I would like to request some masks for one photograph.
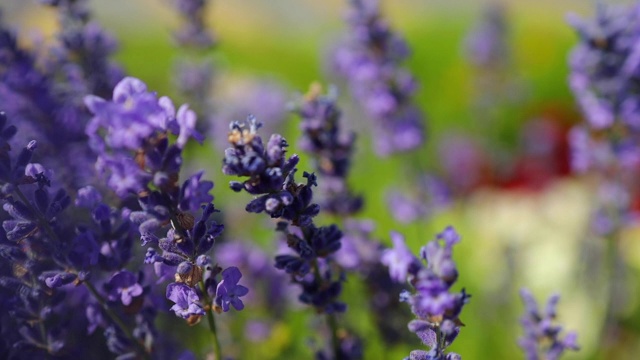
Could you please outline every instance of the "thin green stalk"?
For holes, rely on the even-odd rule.
[[[335,360],[336,359],[339,359],[340,347],[340,342],[338,336],[338,329],[337,320],[334,314],[327,314],[327,322],[330,330],[331,336],[331,342]]]
[[[613,230],[605,239],[607,244],[609,275],[605,319],[603,327],[600,336],[600,341],[607,354],[612,346],[615,346],[616,337],[616,333],[619,322],[617,318],[620,312],[619,306],[625,295],[625,263],[620,253],[619,248],[623,228],[622,211],[617,204],[607,209],[613,221]],[[622,186],[621,175],[619,171],[615,175],[614,180],[617,186]]]
[[[339,358],[340,346],[338,335],[338,329],[337,320],[334,314],[326,314],[328,327],[329,327],[331,340],[332,349],[334,354],[334,358],[337,359]],[[317,259],[313,263],[314,276],[317,282],[323,281],[321,276],[319,269]]]
[[[222,360],[222,352],[216,328],[215,318],[213,313],[213,309],[212,302],[207,293],[205,285],[204,280],[201,280],[199,284],[204,297],[205,297],[206,307],[205,306],[207,319],[210,331],[213,337],[214,352],[216,360]]]

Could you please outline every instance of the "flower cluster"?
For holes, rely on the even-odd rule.
[[[257,197],[246,206],[247,211],[253,213],[265,212],[273,218],[283,220],[278,223],[278,230],[286,234],[287,244],[294,254],[285,254],[276,256],[276,267],[284,270],[292,276],[292,281],[299,284],[303,290],[299,297],[300,301],[314,307],[318,312],[325,313],[343,312],[346,308],[345,304],[337,300],[341,292],[342,275],[335,277],[331,257],[341,246],[342,233],[336,225],[317,227],[312,220],[319,212],[319,205],[312,203],[313,192],[312,187],[316,185],[316,176],[305,172],[306,184],[296,184],[294,177],[299,159],[296,154],[286,158],[287,141],[281,136],[274,133],[265,147],[257,131],[260,126],[252,116],[245,123],[232,122],[229,141],[232,146],[226,150],[223,165],[223,172],[227,175],[234,175],[249,178],[243,182],[231,181],[230,186],[236,193],[243,190]]]
[[[527,360],[538,360],[540,359],[553,360],[559,359],[566,350],[572,350],[576,351],[580,348],[577,343],[577,334],[574,332],[569,332],[562,338],[559,337],[563,327],[555,324],[557,315],[556,308],[560,298],[558,294],[552,295],[548,300],[543,314],[540,312],[537,302],[529,290],[525,289],[521,289],[520,294],[525,306],[525,313],[521,319],[521,323],[525,334],[519,340],[520,347],[524,350]]]
[[[635,180],[640,174],[640,126],[637,113],[640,103],[640,98],[635,90],[639,87],[640,61],[638,42],[640,35],[640,7],[636,4],[625,7],[599,6],[594,21],[590,22],[572,16],[569,20],[577,31],[581,40],[571,53],[570,62],[570,86],[587,120],[585,124],[575,127],[570,134],[572,149],[572,165],[576,172],[595,171],[602,176],[602,188],[599,192],[599,207],[596,211],[595,228],[601,235],[610,235],[638,216],[634,206],[634,199],[640,199],[640,188]]]
[[[373,136],[376,152],[381,155],[414,150],[423,144],[425,136],[422,113],[412,101],[412,96],[416,89],[416,82],[411,74],[398,66],[409,56],[409,48],[405,41],[392,31],[389,25],[380,14],[378,0],[349,0],[351,6],[348,18],[350,29],[349,39],[334,53],[334,64],[336,71],[348,81],[351,91],[373,122]]]
[[[183,46],[190,46],[196,48],[202,48],[204,49],[212,47],[215,43],[215,37],[209,32],[205,23],[205,17],[208,0],[172,0],[177,11],[183,19],[182,24],[182,28],[175,32],[175,37],[176,41]]]
[[[452,253],[461,236],[449,226],[414,255],[398,232],[392,232],[390,249],[376,239],[375,227],[390,224],[360,219],[365,200],[348,185],[353,168],[356,134],[346,130],[334,87],[325,94],[316,83],[288,109],[285,88],[263,81],[240,81],[230,76],[235,97],[211,97],[214,69],[206,55],[217,43],[205,23],[208,0],[169,0],[181,18],[180,28],[173,33],[184,61],[175,70],[174,91],[190,104],[181,105],[148,89],[144,81],[127,75],[111,58],[118,45],[91,17],[87,0],[39,0],[58,17],[55,37],[23,41],[0,20],[0,303],[0,358],[15,360],[40,359],[224,359],[220,343],[231,343],[226,358],[259,358],[266,345],[273,356],[300,357],[291,339],[299,340],[308,334],[293,334],[304,315],[288,312],[301,303],[327,321],[313,328],[329,340],[313,350],[317,360],[357,360],[380,349],[382,357],[388,357],[387,349],[416,336],[425,344],[408,355],[407,360],[460,360],[462,356],[449,350],[462,328],[461,313],[471,296],[457,289],[458,269]],[[640,135],[638,85],[640,57],[640,6],[627,12],[601,7],[594,24],[572,19],[583,40],[572,54],[571,85],[589,121],[571,133],[576,170],[598,170],[606,181],[599,191],[606,202],[598,225],[604,233],[620,230],[640,200]],[[350,35],[334,55],[335,70],[347,81],[354,99],[372,123],[374,147],[379,155],[416,150],[425,140],[424,117],[415,101],[416,79],[401,66],[410,54],[407,43],[391,29],[381,14],[378,0],[348,0]],[[444,181],[410,163],[414,197],[391,191],[387,215],[402,223],[420,219],[449,204],[452,196],[466,195],[495,178],[499,169],[467,137],[447,142],[440,155]],[[238,177],[229,183],[231,190],[252,195],[240,217],[224,218],[213,202],[214,183],[187,165],[187,148],[202,142],[211,122],[221,122],[254,112],[275,128],[291,109],[301,119],[299,149],[309,154],[315,172],[298,172],[300,157],[288,154],[289,142],[276,132],[265,143],[257,131],[261,126],[252,115],[244,122],[232,122],[228,134],[222,134],[231,145],[224,153],[222,173]],[[527,309],[522,321],[526,334],[518,341],[529,359],[555,359],[578,346],[575,332],[564,335],[556,322],[557,295],[551,297],[543,314],[528,290],[521,291]],[[560,164],[546,160],[556,156],[564,132],[541,121],[522,127],[524,155],[508,169],[510,180],[543,184]],[[478,70],[500,73],[508,60],[504,12],[496,6],[468,43]],[[267,213],[281,242],[270,251],[257,246],[250,239],[219,241],[226,227],[247,225],[248,213]],[[205,320],[212,339],[193,353],[182,349],[172,336],[186,326],[202,326]],[[336,223],[320,226],[320,213],[330,215]],[[246,308],[249,313],[230,323],[232,313]],[[383,346],[363,348],[373,338]],[[350,318],[367,320],[357,324],[347,322]],[[344,293],[354,295],[347,306]],[[350,305],[353,315],[341,316]]]
[[[116,47],[115,41],[90,19],[85,1],[42,1],[57,8],[60,20],[60,30],[56,42],[37,51],[25,48],[17,41],[15,34],[0,21],[0,106],[22,129],[16,138],[16,143],[25,143],[34,138],[38,139],[42,161],[57,170],[57,179],[72,186],[69,188],[77,188],[92,180],[93,172],[89,170],[94,159],[87,145],[84,128],[90,116],[83,105],[83,96],[89,93],[104,94],[110,93],[116,82],[122,78],[122,71],[110,58]]]
[[[459,318],[462,308],[469,300],[470,296],[463,290],[457,294],[449,291],[457,280],[458,272],[452,257],[453,246],[460,241],[460,237],[452,227],[448,227],[436,238],[420,250],[420,258],[428,263],[425,267],[407,248],[401,235],[396,233],[391,234],[395,248],[385,250],[382,255],[381,261],[388,266],[392,278],[399,282],[408,280],[415,290],[415,294],[404,291],[401,295],[401,300],[407,302],[410,306],[412,311],[417,318],[409,323],[409,329],[417,335],[430,350],[414,350],[407,359],[418,360],[450,360],[461,359],[460,355],[453,353],[445,353],[446,349],[457,337],[463,324]]]
[[[472,63],[477,67],[490,69],[504,67],[509,55],[506,36],[507,32],[507,28],[505,10],[502,6],[493,4],[487,8],[482,22],[478,24],[472,32],[468,34],[465,43],[467,56]]]
[[[357,213],[362,208],[363,202],[362,197],[352,194],[346,182],[351,164],[351,158],[355,137],[354,133],[345,134],[341,133],[340,124],[341,111],[336,104],[337,93],[333,87],[327,95],[320,94],[322,90],[319,84],[314,83],[294,111],[303,119],[300,126],[303,134],[299,144],[300,149],[312,155],[315,161],[317,171],[322,180],[325,198],[321,205],[323,210],[330,213],[343,216]]]
[[[202,137],[195,129],[196,115],[184,104],[176,111],[171,100],[165,96],[160,98],[147,90],[146,85],[138,79],[127,77],[115,86],[112,101],[89,95],[85,100],[88,108],[95,115],[86,128],[92,147],[98,155],[97,168],[107,175],[107,183],[120,197],[137,196],[141,210],[131,212],[130,218],[138,227],[143,245],[154,245],[146,250],[145,263],[156,264],[158,275],[164,277],[173,270],[176,282],[167,286],[166,297],[176,304],[171,308],[177,315],[188,320],[191,324],[198,322],[206,309],[210,309],[214,299],[218,309],[228,312],[230,304],[240,311],[243,307],[239,297],[246,295],[248,289],[238,284],[241,274],[237,268],[231,267],[224,270],[212,265],[208,252],[212,249],[216,237],[222,233],[223,226],[210,219],[216,210],[211,202],[214,198],[208,192],[214,187],[212,182],[201,179],[203,171],[196,173],[179,185],[179,174],[182,163],[182,151],[190,138],[201,141]],[[192,213],[202,209],[200,217],[197,221]],[[215,281],[218,274],[223,278],[220,282]],[[170,140],[171,133],[176,136],[175,141]],[[158,254],[156,246],[163,252]]]
[[[89,335],[99,328],[103,329],[109,349],[116,355],[148,357],[156,337],[153,323],[155,315],[143,278],[124,269],[131,259],[134,228],[128,218],[129,210],[112,208],[105,204],[96,189],[87,187],[78,190],[75,204],[63,188],[52,190],[52,170],[31,161],[37,146],[37,141],[30,141],[16,157],[11,156],[11,147],[5,143],[0,151],[2,162],[2,192],[0,197],[3,209],[0,247],[3,260],[0,293],[7,312],[2,315],[3,353],[12,358],[37,358],[72,353],[76,356],[90,356],[91,346],[98,346]],[[5,113],[0,113],[0,127],[3,141],[8,141],[17,131],[15,127],[7,125]],[[69,316],[77,312],[77,308],[87,308],[84,316]],[[87,347],[77,345],[86,342]]]

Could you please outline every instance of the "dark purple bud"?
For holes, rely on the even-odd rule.
[[[229,184],[231,189],[236,192],[240,192],[243,188],[244,190],[244,184],[240,182],[236,181],[230,181],[230,183]]]

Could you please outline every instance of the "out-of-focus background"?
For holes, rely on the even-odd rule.
[[[519,318],[523,310],[517,291],[526,285],[541,302],[554,292],[560,292],[559,320],[567,329],[579,331],[580,352],[567,354],[566,359],[635,359],[640,349],[640,308],[637,283],[640,266],[640,230],[634,227],[623,233],[620,252],[628,266],[623,282],[627,293],[617,304],[622,326],[619,330],[619,349],[604,353],[599,344],[611,277],[605,240],[594,235],[589,227],[595,186],[592,178],[569,175],[566,136],[569,127],[582,119],[567,84],[569,51],[578,38],[565,20],[569,11],[588,18],[594,14],[595,2],[580,0],[500,1],[504,13],[506,46],[503,62],[498,69],[475,66],[469,54],[469,35],[481,24],[487,7],[498,2],[459,0],[382,0],[383,13],[393,28],[407,40],[413,53],[405,65],[416,77],[420,86],[415,101],[427,115],[428,143],[417,154],[377,158],[372,151],[364,117],[351,100],[345,84],[330,71],[329,55],[348,30],[345,22],[346,0],[305,1],[293,0],[212,1],[206,18],[219,43],[212,51],[197,56],[211,59],[215,82],[211,99],[220,111],[244,117],[241,109],[225,109],[232,104],[245,104],[258,119],[271,117],[271,109],[250,107],[270,95],[285,119],[269,128],[284,132],[295,153],[299,119],[286,113],[286,104],[308,89],[310,83],[335,84],[340,91],[346,125],[359,133],[350,185],[365,197],[365,210],[359,217],[375,221],[375,237],[389,244],[389,230],[401,231],[415,252],[447,225],[454,225],[464,238],[453,254],[460,271],[458,283],[473,295],[461,318],[466,324],[452,348],[466,359],[523,359],[516,340],[520,335]],[[90,2],[94,17],[117,38],[121,48],[117,56],[128,74],[142,79],[159,93],[179,97],[171,78],[177,60],[185,56],[171,39],[179,21],[167,0],[102,0]],[[314,342],[306,330],[319,320],[302,308],[276,321],[269,320],[265,311],[250,302],[242,313],[229,313],[223,328],[230,331],[223,339],[224,350],[241,359],[310,359]],[[243,213],[244,205],[228,188],[220,169],[227,125],[221,122],[210,125],[209,141],[202,147],[189,149],[191,168],[201,168],[217,183],[213,193],[226,221],[225,238],[254,242],[274,253],[272,225],[260,216]],[[453,204],[409,224],[393,216],[398,210],[387,202],[389,190],[411,192],[412,176],[420,170],[457,177],[483,175],[469,188],[459,192]],[[399,359],[421,346],[417,337],[389,345],[376,330],[366,306],[361,284],[355,278],[347,283],[348,312],[343,320],[364,337],[365,359]],[[28,0],[2,0],[6,22],[18,29],[23,43],[35,44],[50,37],[57,25],[54,12]],[[203,357],[209,348],[206,335],[181,326],[177,330]],[[560,149],[537,159],[530,150],[542,143]],[[251,346],[235,341],[243,334],[252,341]],[[311,163],[302,161],[301,170]],[[552,170],[543,166],[556,163]]]

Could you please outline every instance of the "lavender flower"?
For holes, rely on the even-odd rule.
[[[208,2],[207,0],[170,0],[181,19],[180,28],[173,33],[174,38],[181,49],[182,57],[174,64],[173,81],[181,96],[189,102],[199,118],[207,120],[198,124],[198,129],[204,132],[208,127],[212,111],[211,93],[214,74],[213,69],[213,61],[209,58],[203,56],[202,52],[209,50],[215,46],[216,40],[214,36],[205,24],[205,20]]]
[[[334,54],[334,63],[336,71],[348,81],[351,91],[372,121],[376,152],[383,156],[398,152],[415,150],[423,144],[425,135],[422,112],[412,103],[411,98],[416,88],[416,82],[412,75],[399,67],[401,62],[409,56],[409,50],[405,41],[392,31],[380,14],[377,0],[350,0],[351,7],[348,19],[351,32],[348,39]]]
[[[198,318],[206,314],[205,312],[200,304],[200,298],[194,289],[184,284],[178,283],[172,283],[167,286],[166,293],[167,291],[166,298],[175,303],[170,310],[176,313],[176,315],[186,319],[193,317]]]
[[[537,360],[541,359],[552,360],[558,360],[566,350],[580,350],[577,341],[577,334],[574,332],[569,332],[561,338],[560,334],[562,330],[561,326],[555,324],[555,320],[557,316],[556,308],[560,298],[557,294],[551,296],[548,300],[544,313],[539,310],[537,302],[529,290],[523,288],[519,291],[525,306],[525,313],[521,319],[521,323],[525,334],[519,340],[519,345],[524,351],[527,360]]]
[[[415,333],[430,350],[415,350],[405,359],[440,360],[461,359],[460,355],[453,353],[445,353],[447,347],[454,341],[463,325],[459,318],[462,308],[469,300],[470,295],[463,290],[459,293],[451,293],[450,289],[457,279],[458,274],[455,264],[452,259],[452,246],[460,241],[460,237],[452,227],[447,227],[442,233],[438,234],[436,239],[428,243],[420,252],[422,260],[426,260],[426,267],[416,260],[408,252],[401,236],[397,233],[393,238],[396,249],[383,252],[383,259],[388,263],[393,264],[392,277],[398,278],[404,274],[408,274],[408,280],[415,290],[413,294],[406,291],[401,294],[401,301],[407,302],[411,306],[411,310],[417,318],[409,323],[409,330]]]
[[[131,305],[133,298],[140,296],[143,292],[143,288],[138,282],[137,276],[129,271],[121,271],[114,274],[111,278],[105,285],[108,290],[108,298],[112,301],[121,301],[123,305],[127,306]]]
[[[331,89],[328,95],[321,95],[321,88],[319,84],[313,83],[309,91],[296,107],[295,112],[302,118],[301,127],[303,134],[299,146],[303,150],[312,155],[315,161],[315,166],[323,181],[325,199],[321,206],[327,212],[339,215],[353,215],[361,209],[363,204],[362,196],[353,195],[349,189],[346,180],[349,172],[355,134],[351,133],[347,135],[341,133],[340,122],[341,110],[337,107],[335,89]]]
[[[245,303],[250,303],[252,307],[265,306],[269,311],[277,316],[282,316],[295,299],[294,288],[288,284],[288,276],[274,267],[269,254],[254,244],[241,241],[228,241],[216,246],[216,257],[221,267],[237,266],[244,275],[243,282],[252,291],[243,299]]]
[[[98,168],[107,174],[109,186],[121,197],[137,196],[141,210],[130,212],[130,220],[137,225],[142,245],[150,245],[145,256],[145,263],[153,265],[160,279],[167,279],[169,268],[173,268],[175,282],[168,285],[165,296],[174,303],[171,310],[192,325],[198,322],[205,313],[213,311],[213,301],[219,301],[226,312],[230,303],[238,310],[242,309],[240,298],[248,292],[247,288],[236,284],[241,275],[237,268],[231,267],[224,271],[213,264],[207,254],[213,247],[215,240],[222,232],[223,226],[210,219],[217,210],[212,203],[213,197],[209,193],[214,183],[202,179],[203,171],[199,172],[189,178],[180,186],[178,181],[182,163],[182,151],[190,139],[202,142],[203,138],[196,129],[196,115],[184,104],[176,111],[172,101],[166,97],[158,98],[155,93],[149,92],[143,82],[134,78],[125,78],[114,88],[113,97],[110,101],[94,96],[85,97],[85,102],[94,115],[87,127],[93,150],[98,154]],[[125,303],[140,290],[129,283],[115,287]],[[197,221],[192,212],[201,211]],[[216,353],[220,356],[220,347],[216,344]],[[222,271],[221,282],[216,278]],[[170,134],[175,135],[175,140],[170,140]],[[209,315],[210,326],[215,326]]]
[[[333,353],[336,359],[342,354],[341,343],[338,337],[336,320],[333,314],[346,311],[346,305],[339,300],[345,275],[336,267],[332,257],[340,249],[342,233],[336,225],[317,227],[312,220],[319,213],[319,206],[312,203],[313,195],[312,187],[317,185],[315,174],[303,173],[307,183],[297,184],[294,178],[298,161],[296,154],[286,159],[287,142],[281,135],[273,134],[265,148],[257,131],[259,125],[252,116],[246,124],[232,123],[229,141],[232,146],[226,150],[223,162],[223,173],[249,178],[243,182],[231,181],[230,186],[236,193],[243,190],[257,197],[247,205],[246,210],[255,213],[266,212],[273,218],[280,219],[276,228],[286,236],[287,243],[293,254],[276,255],[276,268],[285,270],[291,277],[291,282],[299,285],[302,289],[299,299],[302,303],[310,305],[319,313],[327,314],[331,332]],[[317,357],[325,356],[320,352]]]
[[[486,8],[483,19],[467,37],[465,43],[465,48],[468,58],[474,66],[482,68],[500,70],[505,66],[509,56],[507,41],[507,28],[505,10],[501,5],[493,4]]]
[[[172,0],[175,7],[178,12],[183,19],[181,27],[174,35],[177,42],[182,46],[188,46],[196,48],[205,49],[212,47],[215,43],[215,38],[207,29],[205,22],[205,17],[208,0]]]
[[[0,60],[0,108],[21,124],[21,134],[29,134],[30,138],[17,138],[17,143],[25,143],[35,137],[39,142],[42,150],[42,162],[58,169],[57,179],[67,185],[68,189],[79,188],[95,177],[91,165],[96,161],[88,150],[84,128],[90,117],[81,99],[89,92],[104,94],[111,92],[115,84],[122,76],[118,67],[108,59],[115,49],[114,41],[101,30],[97,24],[91,22],[85,1],[58,1],[49,3],[59,10],[60,24],[59,41],[39,52],[24,49],[20,47],[13,33],[0,21],[0,51],[3,55]]]
[[[223,311],[227,312],[229,309],[230,304],[237,310],[243,310],[244,305],[240,298],[248,293],[248,289],[242,285],[238,285],[238,282],[242,276],[242,275],[237,267],[229,267],[222,272],[222,280],[218,283],[216,291],[216,297],[215,301],[218,306],[222,307]]]
[[[386,249],[382,252],[380,260],[381,263],[389,268],[389,272],[392,279],[398,282],[405,282],[411,266],[417,263],[417,259],[410,251],[406,245],[403,236],[395,232],[391,232],[391,238],[394,246],[393,249]]]
[[[600,174],[603,186],[618,188],[615,192],[626,194],[616,199],[632,199],[640,196],[640,188],[635,180],[640,173],[640,130],[635,113],[636,105],[640,101],[634,89],[638,86],[637,76],[639,60],[638,40],[640,36],[640,8],[637,4],[625,7],[598,6],[595,21],[589,22],[572,16],[568,19],[580,36],[581,41],[572,51],[570,60],[571,72],[569,81],[573,92],[588,122],[572,131],[571,142],[573,149],[572,163],[576,171],[594,171]],[[608,222],[612,226],[596,226],[601,235],[612,236],[634,218],[629,201],[610,201],[614,198],[599,197],[596,213],[600,223]],[[601,195],[611,191],[600,191]],[[612,214],[604,217],[598,214]]]
[[[146,303],[141,281],[130,273],[121,271],[112,276],[112,271],[122,268],[129,261],[132,235],[130,223],[121,216],[128,211],[112,209],[101,202],[101,196],[92,188],[83,189],[79,205],[90,209],[74,208],[70,197],[62,188],[52,191],[52,171],[37,163],[30,162],[38,144],[32,140],[17,156],[13,157],[8,146],[3,147],[0,153],[5,172],[0,180],[2,187],[2,230],[0,234],[0,252],[11,268],[22,270],[3,273],[0,283],[2,298],[11,302],[10,317],[2,317],[3,328],[22,329],[19,333],[7,336],[7,340],[21,345],[28,357],[40,358],[60,355],[69,352],[78,356],[84,356],[74,341],[93,343],[86,338],[86,325],[82,316],[73,321],[65,319],[65,314],[73,313],[77,308],[91,303],[93,311],[86,314],[92,331],[103,326],[111,350],[119,355],[148,357],[151,350],[138,341],[145,337],[148,343],[153,342],[153,312]],[[105,283],[106,296],[101,294],[92,283]],[[5,131],[7,141],[15,130]],[[137,318],[122,318],[124,312]],[[8,119],[1,113],[4,127]],[[87,289],[93,298],[88,300]],[[94,301],[101,302],[99,306]]]

